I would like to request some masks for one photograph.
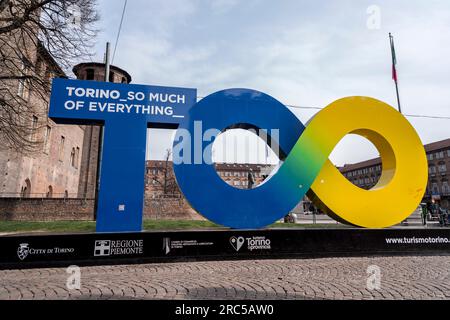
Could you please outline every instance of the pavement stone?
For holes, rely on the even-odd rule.
[[[64,268],[53,268],[4,270],[0,270],[0,299],[170,299],[340,299],[450,299],[450,255],[435,256],[356,257],[346,258],[291,259],[193,262],[130,265],[81,267],[81,289],[68,289],[66,285],[69,276]],[[368,279],[367,267],[377,265],[381,270],[380,287],[374,290],[367,287]]]

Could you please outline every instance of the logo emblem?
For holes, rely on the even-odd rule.
[[[110,240],[97,240],[95,241],[94,256],[109,256],[110,254]]]
[[[230,243],[235,250],[238,251],[240,250],[245,241],[244,237],[241,237],[243,236],[237,237],[234,236],[230,238]]]
[[[170,238],[166,237],[164,237],[163,240],[163,250],[164,250],[166,255],[170,252],[171,248],[170,250],[170,245],[171,243]]]
[[[17,250],[17,254],[20,260],[23,260],[28,256],[29,252],[29,244],[27,243],[22,243]]]

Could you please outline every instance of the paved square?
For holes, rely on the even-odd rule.
[[[450,299],[450,256],[406,256],[404,257],[372,257],[265,260],[197,262],[133,265],[81,267],[81,289],[67,290],[66,283],[69,276],[65,268],[51,268],[20,270],[0,270],[0,299],[188,299]],[[380,271],[379,289],[370,289],[371,278],[371,266]]]

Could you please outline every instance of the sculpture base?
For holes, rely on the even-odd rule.
[[[442,228],[416,229],[375,229],[338,228],[334,229],[276,229],[254,230],[201,230],[166,231],[131,233],[95,233],[28,235],[13,235],[0,237],[0,269],[81,265],[128,264],[133,263],[239,259],[290,258],[340,256],[404,255],[409,254],[450,254],[450,229]]]

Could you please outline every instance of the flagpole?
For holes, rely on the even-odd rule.
[[[395,83],[397,100],[398,106],[398,110],[401,114],[402,113],[400,99],[399,95],[398,82],[397,74],[396,69],[396,57],[395,52],[394,41],[393,37],[391,33],[389,33],[390,44],[391,48],[392,64],[392,76]]]

